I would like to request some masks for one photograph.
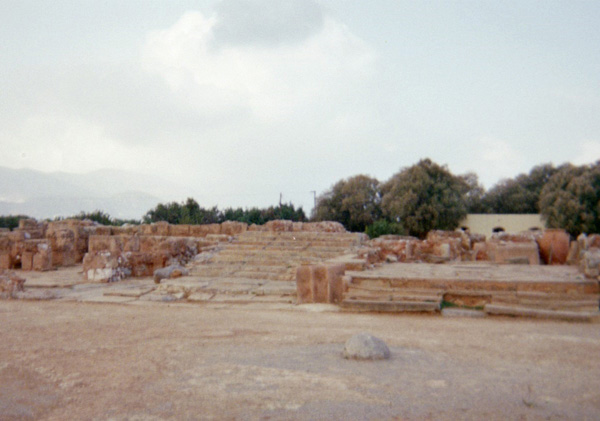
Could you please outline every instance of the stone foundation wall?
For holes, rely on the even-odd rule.
[[[431,231],[424,240],[403,236],[384,236],[371,240],[368,245],[359,252],[359,257],[371,264],[386,262],[419,262],[438,263],[462,261],[486,261],[501,264],[528,264],[532,265],[545,264],[579,264],[586,250],[594,248],[595,240],[600,247],[600,236],[593,235],[569,244],[569,236],[565,231],[553,229],[541,232],[527,231],[519,234],[499,233],[493,235],[486,241],[485,236],[461,231]]]

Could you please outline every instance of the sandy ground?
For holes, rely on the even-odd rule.
[[[315,310],[329,307],[297,306],[285,309],[256,305],[152,303],[122,304],[0,300],[0,419],[62,420],[69,419],[155,420],[162,419],[551,419],[599,419],[600,408],[600,325],[504,318],[477,319],[411,315],[354,314]],[[353,333],[367,331],[387,341],[393,358],[383,361],[351,361],[340,358],[344,343]]]

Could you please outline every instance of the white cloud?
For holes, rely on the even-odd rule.
[[[348,91],[356,91],[365,81],[372,69],[374,54],[367,44],[355,36],[341,23],[326,17],[318,31],[306,35],[304,39],[284,44],[271,45],[242,43],[238,44],[222,43],[216,37],[216,29],[225,24],[217,14],[208,17],[200,12],[187,12],[170,28],[152,33],[148,37],[143,56],[143,60],[146,70],[160,74],[173,90],[191,100],[198,113],[202,115],[217,115],[235,110],[246,110],[260,122],[273,122],[296,118],[308,114],[313,118],[334,117],[340,100],[345,99]]]

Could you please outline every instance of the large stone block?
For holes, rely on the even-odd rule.
[[[343,279],[345,272],[345,264],[339,264],[335,265],[328,265],[327,268],[328,292],[328,303],[340,303],[343,299],[344,290],[345,288]]]
[[[321,303],[328,303],[328,274],[327,267],[323,265],[314,266],[312,279],[313,285],[313,296],[314,302]]]
[[[147,253],[152,253],[158,251],[159,237],[153,236],[143,236],[141,237],[140,238],[140,252]]]
[[[221,224],[221,234],[230,235],[228,236],[238,235],[246,231],[248,226],[246,223],[234,221],[226,221]]]
[[[89,237],[88,250],[91,253],[105,251],[109,250],[110,246],[111,238],[113,238],[109,235],[92,235]]]
[[[488,243],[488,252],[493,261],[497,263],[505,263],[537,265],[540,263],[538,245],[534,240],[529,242],[496,242]]]
[[[24,271],[29,271],[33,270],[33,259],[34,253],[29,251],[24,251],[21,255],[21,269]]]
[[[6,251],[2,252],[0,252],[0,268],[1,270],[10,269],[14,268],[14,265],[15,261],[13,257],[10,252]]]
[[[175,236],[186,236],[184,237],[190,236],[190,225],[186,225],[183,224],[179,225],[171,225],[170,230],[170,235]]]
[[[52,257],[52,265],[56,267],[65,266],[70,266],[74,265],[78,262],[76,253],[73,251],[56,251],[52,250],[51,259]]]
[[[268,231],[277,232],[288,232],[293,230],[293,222],[288,220],[275,220],[271,221],[268,221],[265,225],[265,226]]]
[[[314,302],[312,283],[312,279],[313,267],[309,265],[302,265],[297,268],[296,273],[297,299],[299,304],[306,303],[310,303]]]
[[[121,236],[121,237],[123,241],[123,251],[126,252],[139,252],[140,250],[140,237],[136,235],[132,235],[128,236]]]
[[[29,218],[24,218],[19,220],[18,228],[22,230],[31,229],[37,229],[39,224],[38,224],[37,220]]]
[[[33,257],[33,271],[47,271],[52,269],[52,253],[50,249],[45,250],[41,250],[36,253]]]
[[[104,251],[105,252],[91,253],[86,254],[83,260],[83,269],[85,278],[89,281],[96,282],[109,282],[115,274],[118,267],[118,263],[117,256],[113,256],[110,252]]]

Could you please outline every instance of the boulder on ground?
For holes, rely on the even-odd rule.
[[[154,282],[158,284],[160,283],[162,279],[166,279],[177,278],[182,276],[186,276],[189,274],[189,270],[184,267],[180,265],[171,265],[154,271]]]
[[[346,342],[343,353],[343,357],[347,359],[372,360],[388,359],[390,356],[390,351],[384,341],[369,334],[363,332],[353,336]]]

